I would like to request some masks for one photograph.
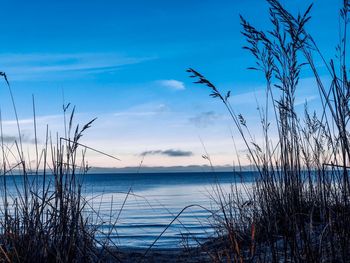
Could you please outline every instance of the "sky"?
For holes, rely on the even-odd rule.
[[[117,167],[138,166],[142,159],[145,166],[180,166],[209,164],[201,155],[209,154],[214,165],[230,165],[237,160],[231,134],[234,138],[239,152],[245,155],[245,148],[226,111],[220,102],[209,97],[209,90],[194,84],[185,71],[191,67],[201,72],[224,92],[231,90],[231,102],[235,110],[245,116],[257,139],[262,134],[258,128],[257,99],[264,93],[264,80],[258,73],[247,70],[254,62],[250,54],[241,48],[246,44],[241,34],[239,14],[261,29],[270,29],[266,0],[185,0],[147,0],[122,0],[28,1],[3,0],[0,17],[1,30],[0,37],[0,71],[6,72],[14,95],[26,150],[33,152],[33,117],[32,96],[34,96],[39,138],[39,143],[43,143],[47,124],[54,136],[57,132],[63,137],[63,114],[62,105],[69,103],[76,106],[75,123],[83,124],[96,117],[97,119],[83,137],[81,142],[119,158],[120,162],[87,150],[89,165],[101,167]],[[341,1],[315,0],[309,30],[327,59],[333,58],[338,38],[338,11]],[[0,104],[5,135],[9,144],[16,138],[16,121],[8,90],[3,81],[0,85]],[[296,105],[302,109],[305,100],[316,108],[319,103],[314,83],[310,75],[306,72],[302,77]],[[294,14],[305,9],[312,1],[298,0],[282,0],[283,4]],[[320,62],[318,67],[324,67]]]

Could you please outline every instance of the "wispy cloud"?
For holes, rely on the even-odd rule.
[[[167,80],[162,80],[158,81],[159,84],[164,87],[175,90],[184,90],[185,88],[185,86],[183,82],[177,80],[171,79]]]
[[[295,100],[295,106],[304,105],[305,105],[306,102],[310,102],[319,98],[319,96],[315,95],[311,95],[309,96],[298,98]]]
[[[134,107],[124,111],[116,112],[113,115],[117,117],[127,117],[136,116],[134,117],[141,116],[139,117],[147,116],[151,116],[160,114],[164,112],[169,108],[164,104],[152,105],[154,104],[148,105],[149,104],[145,105],[140,105],[136,107]]]
[[[161,150],[143,151],[145,152],[141,153],[141,156],[148,155],[163,155],[171,157],[185,157],[192,156],[193,154],[193,152],[189,151],[177,150],[171,149],[167,149],[169,150]]]
[[[106,72],[112,72],[117,70],[123,66],[140,63],[155,58],[143,58],[127,57],[112,53],[96,53],[92,54],[88,53],[74,53],[70,54],[0,54],[1,65],[11,80],[41,80],[61,78],[64,73],[64,77],[75,77],[87,74],[94,74]]]
[[[37,116],[36,119],[36,123],[47,124],[51,122],[56,122],[60,120],[63,120],[63,115],[62,115],[56,114],[58,115],[49,115]],[[32,125],[34,124],[34,120],[33,118],[30,118],[26,119],[19,119],[18,121],[19,125]],[[5,120],[2,122],[4,126],[16,126],[17,124],[17,120]]]
[[[218,115],[213,111],[206,111],[208,112],[203,112],[193,117],[190,117],[189,120],[192,123],[196,126],[200,128],[204,128],[208,126],[214,122],[218,117]]]
[[[2,135],[4,136],[0,139],[5,143],[14,143],[16,140],[18,143],[19,139],[17,136],[9,135]],[[32,144],[35,143],[35,139],[30,137],[28,134],[22,134],[21,139],[22,143],[28,143]]]
[[[38,116],[35,118],[36,122],[38,141],[39,142],[45,139],[46,128],[55,132],[63,132],[63,125],[64,121],[63,119],[63,115],[44,115],[42,116]],[[34,118],[24,118],[18,120],[18,123],[20,127],[21,135],[22,133],[21,140],[22,142],[31,144],[34,143],[34,135],[33,137],[34,129]],[[9,119],[2,121],[3,128],[4,132],[4,142],[8,143],[12,143],[15,141],[19,142],[18,136],[17,125],[17,120]],[[77,114],[78,116],[82,116],[81,114]]]

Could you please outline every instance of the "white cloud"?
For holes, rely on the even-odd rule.
[[[183,82],[177,80],[171,79],[167,80],[160,80],[159,83],[160,85],[165,87],[168,88],[175,90],[184,90],[185,88],[185,86]]]
[[[61,114],[62,115],[56,114],[58,115],[53,115],[37,116],[36,119],[36,123],[39,124],[45,124],[45,125],[51,122],[56,122],[59,120],[63,120],[63,115]],[[26,119],[19,119],[18,121],[19,125],[29,125],[31,128],[34,123],[34,119],[33,118],[30,118]],[[5,126],[16,126],[17,124],[17,120],[5,120],[1,123]]]
[[[189,121],[199,128],[204,128],[210,126],[219,116],[213,111],[208,111],[206,112],[202,112],[198,114],[195,116],[189,118]]]
[[[22,81],[35,80],[61,79],[63,77],[81,77],[82,75],[102,73],[103,72],[113,72],[124,66],[128,65],[141,63],[145,61],[155,59],[146,57],[140,58],[122,56],[114,53],[64,53],[62,54],[0,54],[0,58],[2,69],[4,69],[10,80],[18,80]]]
[[[152,116],[161,114],[167,111],[168,107],[164,104],[155,104],[157,105],[151,104],[143,104],[128,109],[126,110],[113,113],[114,116],[119,117],[136,117],[140,116],[141,117],[148,116]]]

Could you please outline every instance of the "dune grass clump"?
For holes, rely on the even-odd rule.
[[[80,145],[79,141],[83,134],[91,125],[94,119],[81,127],[73,125],[74,108],[66,124],[66,113],[69,109],[69,104],[63,106],[65,123],[64,124],[65,136],[60,138],[57,133],[54,138],[47,128],[43,148],[40,149],[37,137],[34,97],[33,99],[35,146],[35,157],[24,155],[21,132],[11,88],[5,74],[2,73],[10,92],[17,121],[18,137],[12,146],[5,145],[2,125],[2,121],[0,126],[1,164],[0,189],[1,193],[0,212],[0,261],[5,262],[96,262],[103,259],[104,254],[100,254],[103,246],[95,237],[99,226],[90,221],[91,208],[82,193],[82,180],[88,169],[85,159],[85,149]]]
[[[220,99],[226,107],[247,149],[250,161],[254,165],[258,175],[251,190],[245,192],[224,194],[219,190],[216,200],[221,207],[223,215],[217,218],[220,232],[217,247],[211,252],[218,261],[228,259],[237,262],[350,262],[350,184],[349,180],[350,148],[349,122],[350,118],[350,83],[348,79],[347,30],[350,1],[344,0],[340,13],[340,44],[336,47],[337,57],[327,63],[312,36],[308,33],[306,26],[310,19],[312,5],[302,14],[294,16],[283,7],[278,0],[267,0],[272,28],[270,31],[261,31],[241,17],[242,32],[247,41],[246,49],[256,58],[256,65],[249,69],[261,72],[266,82],[264,107],[258,107],[263,135],[263,139],[259,142],[252,136],[244,116],[237,113],[229,101],[230,93],[222,94],[216,86],[194,69],[187,69],[196,83],[208,86],[212,91],[211,96]],[[315,91],[320,95],[320,108],[311,114],[306,103],[303,117],[296,109],[296,91],[301,88],[299,83],[301,71],[310,71],[315,81]],[[326,84],[317,67],[316,59],[324,63],[327,73],[327,78],[331,79],[330,86]],[[274,131],[278,136],[272,136]]]

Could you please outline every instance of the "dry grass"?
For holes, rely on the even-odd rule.
[[[262,144],[255,141],[243,116],[237,113],[229,102],[230,92],[224,95],[215,85],[194,69],[187,69],[196,82],[209,87],[213,98],[219,98],[227,109],[249,153],[250,160],[257,170],[258,176],[252,188],[240,191],[234,186],[231,193],[226,194],[218,186],[215,200],[221,208],[221,213],[212,213],[217,222],[219,237],[204,248],[213,262],[350,262],[350,184],[349,179],[350,145],[349,123],[350,115],[350,84],[348,79],[346,34],[350,4],[345,0],[341,13],[342,29],[337,58],[327,63],[312,37],[305,28],[310,18],[311,6],[301,15],[293,16],[276,0],[267,0],[270,6],[271,31],[266,32],[258,30],[242,17],[241,21],[243,34],[247,41],[246,49],[256,58],[256,65],[249,69],[261,72],[266,81],[265,106],[258,108],[264,137]],[[73,125],[74,107],[66,122],[66,115],[70,109],[68,104],[63,106],[65,121],[65,135],[53,138],[47,129],[44,146],[40,150],[36,136],[35,105],[33,101],[35,144],[36,152],[34,169],[30,169],[30,160],[24,157],[21,132],[10,85],[4,73],[0,73],[9,89],[17,121],[18,139],[15,143],[15,152],[6,148],[1,124],[1,157],[0,260],[6,262],[91,262],[109,260],[118,261],[115,251],[109,251],[115,245],[106,235],[106,243],[95,239],[99,229],[99,224],[92,224],[85,211],[89,205],[82,195],[82,176],[88,171],[84,151],[88,146],[79,143],[83,133],[90,127],[94,120],[81,127]],[[300,74],[307,66],[313,74],[321,102],[320,112],[310,113],[306,104],[304,117],[299,116],[295,108],[295,95],[299,85]],[[325,64],[332,82],[328,87],[323,83],[314,60],[317,55]],[[146,258],[152,247],[168,228],[189,207],[185,207],[164,230],[140,258],[140,262]],[[274,140],[270,135],[272,126],[277,128],[278,139]],[[14,192],[9,192],[8,180],[13,180],[16,186]],[[21,176],[21,181],[13,179],[15,174]],[[116,223],[111,223],[110,235],[115,227]]]
[[[277,0],[268,0],[272,29],[266,32],[258,30],[242,17],[242,32],[247,41],[246,49],[256,58],[256,65],[249,69],[261,72],[266,81],[265,106],[258,108],[264,137],[261,144],[255,141],[243,116],[236,113],[229,101],[230,94],[224,95],[211,82],[198,72],[192,69],[187,70],[197,83],[208,86],[212,91],[211,96],[220,99],[226,107],[247,148],[251,162],[255,165],[258,175],[253,188],[247,192],[238,193],[236,189],[227,195],[218,189],[216,200],[221,207],[223,215],[217,219],[220,228],[218,245],[212,252],[218,262],[225,260],[236,262],[349,262],[350,254],[350,186],[349,182],[350,144],[349,124],[350,114],[350,84],[348,80],[346,31],[349,20],[348,16],[350,5],[348,1],[344,1],[340,14],[342,37],[337,48],[338,54],[337,58],[326,63],[314,40],[305,27],[310,18],[311,6],[302,14],[293,17]],[[307,68],[313,73],[316,85],[315,91],[320,94],[321,105],[318,112],[310,113],[306,104],[304,116],[299,116],[295,108],[295,93],[299,87],[300,73]],[[327,67],[329,76],[332,80],[331,85],[326,87],[315,65],[314,57],[318,57]],[[271,126],[277,127],[278,139],[274,140],[271,136]]]
[[[35,150],[34,165],[29,158],[25,158],[21,141],[22,136],[16,110],[15,104],[10,85],[5,74],[1,73],[9,89],[17,121],[18,137],[15,143],[15,150],[5,145],[1,119],[1,169],[0,184],[1,192],[0,215],[0,260],[4,262],[96,262],[102,260],[105,255],[118,261],[112,252],[110,256],[107,247],[103,250],[105,243],[95,238],[99,230],[100,225],[92,221],[90,217],[93,212],[96,219],[100,216],[92,209],[82,195],[82,180],[88,169],[85,159],[85,150],[90,147],[78,143],[84,132],[90,127],[94,119],[81,127],[73,125],[75,108],[73,108],[66,122],[66,117],[70,104],[63,106],[65,137],[52,137],[47,127],[46,136],[42,149],[39,148],[35,115],[35,104],[33,99]]]

